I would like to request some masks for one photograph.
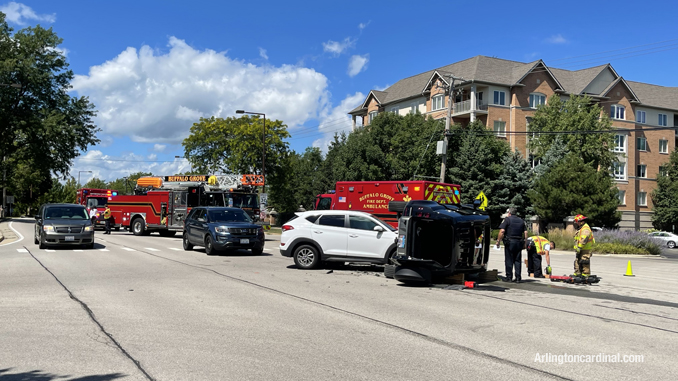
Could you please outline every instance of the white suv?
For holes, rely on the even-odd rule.
[[[295,217],[282,226],[282,233],[280,243],[280,251],[283,256],[293,257],[297,267],[301,269],[310,269],[318,267],[323,261],[344,262],[366,262],[380,264],[390,263],[390,259],[396,252],[396,243],[397,233],[391,226],[368,213],[355,211],[322,210],[296,213]]]

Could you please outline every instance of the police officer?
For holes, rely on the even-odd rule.
[[[524,220],[516,216],[516,208],[512,207],[507,210],[507,217],[504,219],[499,227],[500,231],[498,236],[497,247],[499,246],[499,242],[503,240],[505,247],[505,277],[503,280],[507,282],[511,281],[521,283],[521,258],[522,250],[526,247],[527,231],[526,224]],[[515,278],[513,278],[513,273],[515,269]]]

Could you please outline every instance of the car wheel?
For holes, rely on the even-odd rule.
[[[251,250],[252,254],[255,255],[262,255],[263,251],[263,248],[258,249],[256,248],[255,248]]]
[[[667,246],[669,246],[667,247],[671,249],[675,248],[676,245],[674,241],[668,241]]]
[[[318,250],[314,247],[310,245],[302,245],[296,249],[294,253],[294,261],[297,268],[302,269],[311,269],[315,268],[319,265],[320,261],[320,256]]]
[[[193,249],[193,244],[191,244],[186,233],[184,233],[183,238],[183,248],[185,251],[189,251]]]
[[[39,240],[37,235],[35,233],[34,235],[34,244],[39,244]]]
[[[207,235],[205,239],[205,251],[207,255],[213,255],[218,254],[213,246],[213,241],[211,236],[209,235]]]
[[[142,217],[136,217],[132,223],[132,231],[134,235],[139,236],[144,235],[146,230],[145,227],[145,223]]]
[[[120,226],[117,226],[113,229],[116,231],[120,231]]]
[[[40,237],[39,242],[39,249],[46,249],[47,247],[47,246],[44,242],[42,238],[43,237]]]
[[[397,254],[397,250],[393,249],[393,250],[389,252],[386,260],[386,264],[389,265],[393,264],[392,258]]]

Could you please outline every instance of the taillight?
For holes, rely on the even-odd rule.
[[[283,225],[282,228],[282,232],[287,232],[285,231],[293,230],[294,228],[293,226],[289,225]]]

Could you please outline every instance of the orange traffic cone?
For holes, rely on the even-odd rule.
[[[627,269],[625,274],[623,275],[626,276],[633,277],[635,276],[632,271],[631,261],[629,260],[627,265]]]

